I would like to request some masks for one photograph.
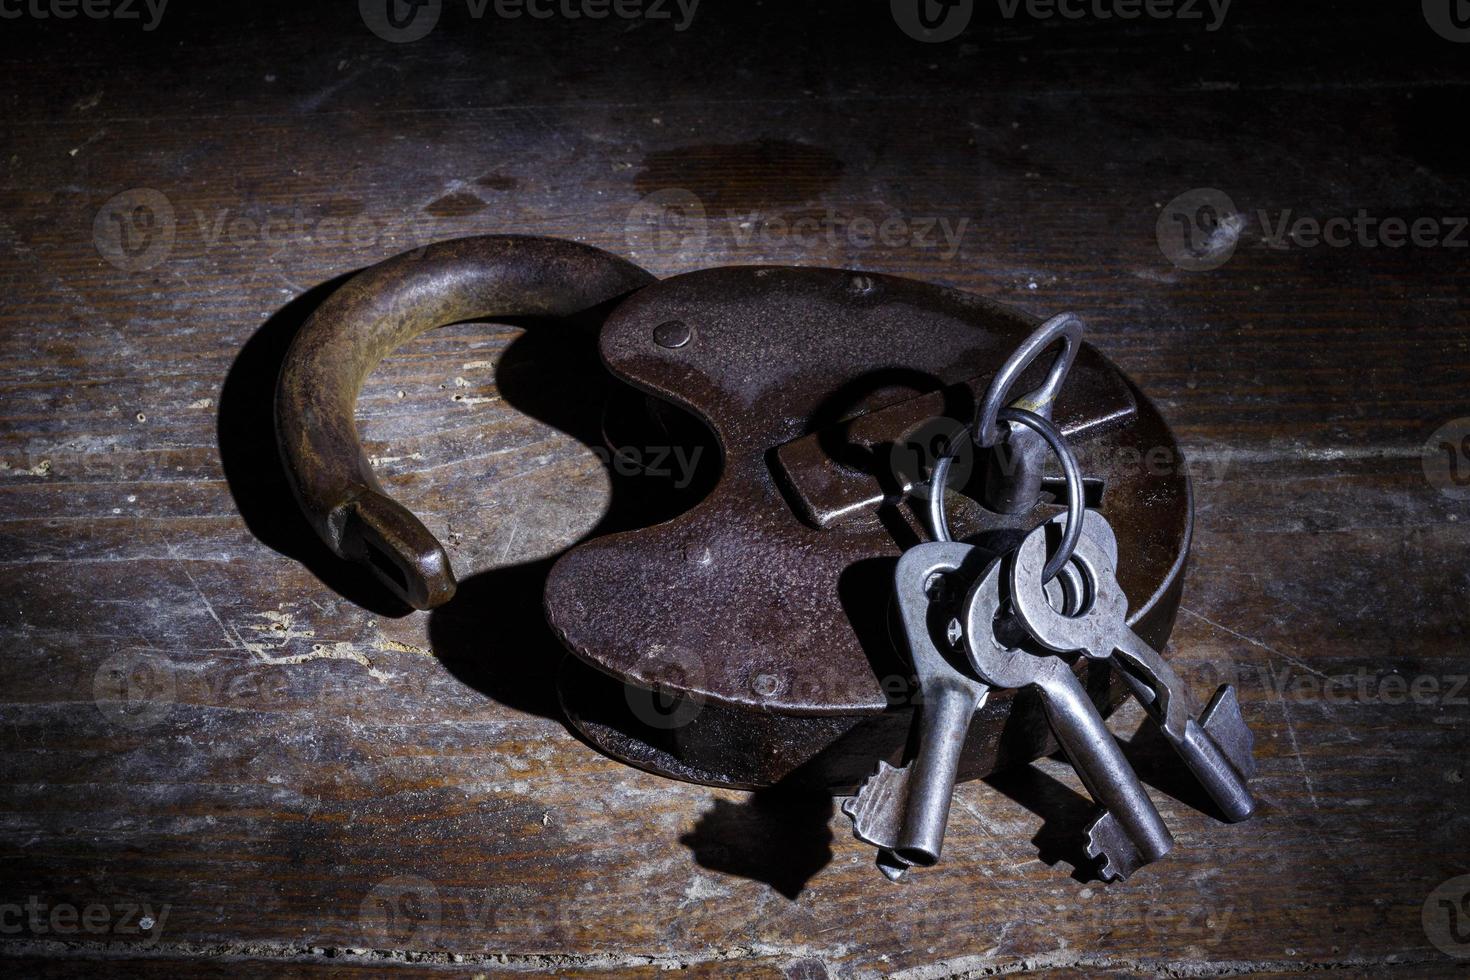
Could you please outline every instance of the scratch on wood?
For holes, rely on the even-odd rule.
[[[1320,810],[1320,804],[1315,794],[1314,785],[1301,753],[1294,724],[1291,718],[1290,709],[1282,691],[1278,687],[1275,692],[1276,699],[1281,707],[1283,718],[1289,734],[1293,755],[1301,772],[1314,811]]]
[[[1266,651],[1271,654],[1325,680],[1330,680],[1327,675],[1297,658],[1276,649],[1258,640],[1229,628],[1181,605],[1180,611],[1211,626],[1218,630]]]

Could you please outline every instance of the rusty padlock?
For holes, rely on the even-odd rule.
[[[283,459],[304,512],[337,555],[369,564],[388,587],[418,609],[445,603],[455,586],[446,551],[420,521],[381,490],[359,443],[351,413],[360,386],[382,356],[419,333],[448,322],[515,316],[562,316],[616,302],[600,328],[600,353],[613,377],[704,422],[718,447],[721,471],[704,497],[667,522],[581,541],[559,557],[545,585],[545,615],[570,652],[558,681],[566,717],[594,746],[631,765],[677,779],[743,789],[802,781],[848,791],[871,774],[876,759],[897,762],[904,753],[915,708],[911,670],[895,647],[890,608],[894,567],[903,549],[928,537],[933,465],[944,446],[955,447],[993,379],[1039,321],[975,295],[899,277],[832,269],[772,267],[713,268],[659,281],[622,259],[584,245],[547,239],[492,236],[447,242],[388,260],[355,276],[324,303],[296,338],[278,383],[277,424]],[[1104,513],[1129,557],[1119,581],[1136,603],[1128,621],[1147,642],[1161,649],[1174,624],[1191,537],[1191,489],[1183,466],[1142,465],[1143,459],[1182,459],[1159,412],[1126,376],[1092,347],[1069,342],[1051,363],[1032,355],[1015,377],[1015,391],[1052,393],[1046,409],[1082,459],[1087,505]],[[1060,480],[1021,439],[1001,439],[1003,450],[955,463],[942,496],[955,537],[999,551],[1060,511]],[[972,724],[959,769],[964,779],[1056,750],[1035,701],[998,690]],[[1122,682],[1080,663],[1090,694],[1106,714],[1126,696]]]

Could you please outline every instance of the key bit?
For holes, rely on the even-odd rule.
[[[879,849],[878,868],[892,881],[899,881],[911,865],[899,857],[896,852],[905,814],[911,765],[895,767],[881,760],[874,774],[842,805],[842,809],[852,822],[855,837]]]
[[[1244,720],[1235,690],[1231,684],[1220,687],[1200,716],[1199,723],[1206,733],[1224,752],[1238,772],[1248,780],[1256,775],[1256,765],[1254,757],[1254,736]]]
[[[891,880],[898,880],[909,866],[931,866],[939,860],[960,759],[971,720],[985,702],[991,688],[953,664],[934,642],[930,617],[935,585],[943,576],[959,572],[975,554],[972,546],[949,542],[931,542],[911,548],[900,560],[895,573],[896,598],[922,700],[918,720],[920,726],[918,755],[907,765],[898,769],[884,763],[843,809],[854,822],[854,835],[881,848],[877,864]]]
[[[1125,880],[1139,868],[1155,859],[1141,852],[1130,834],[1119,821],[1111,810],[1102,810],[1085,829],[1086,839],[1085,853],[1089,858],[1099,861],[1098,874],[1106,882]]]

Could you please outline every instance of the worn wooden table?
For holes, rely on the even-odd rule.
[[[452,2],[423,40],[394,44],[371,32],[352,4],[210,10],[106,6],[62,20],[63,4],[6,5],[0,124],[0,613],[5,683],[0,729],[0,952],[31,977],[124,970],[140,975],[466,973],[935,976],[1039,971],[1065,976],[1284,974],[1316,968],[1429,977],[1466,965],[1470,871],[1467,496],[1470,336],[1464,311],[1470,178],[1459,139],[1470,49],[1411,3],[1362,14],[1310,2],[1161,19],[1040,18],[981,4],[966,32],[944,43],[911,39],[883,4],[679,6],[647,2],[601,20],[508,18]],[[341,275],[428,240],[504,230],[572,237],[622,253],[661,275],[717,264],[767,262],[858,267],[948,283],[1040,313],[1081,311],[1097,344],[1155,397],[1195,460],[1198,534],[1171,656],[1199,693],[1233,678],[1258,739],[1260,818],[1226,827],[1195,810],[1169,770],[1149,776],[1178,849],[1121,886],[1080,880],[1047,847],[1086,811],[1075,775],[1056,759],[958,789],[944,864],[897,887],[883,881],[828,799],[752,796],[671,782],[617,765],[567,733],[551,685],[560,648],[541,623],[538,594],[548,561],[598,522],[609,484],[591,444],[586,358],[556,340],[493,323],[451,327],[390,357],[362,394],[359,422],[385,484],[443,535],[468,583],[448,609],[405,616],[316,545],[292,507],[277,466],[269,413],[273,375],[292,332]],[[676,234],[653,235],[641,218],[675,203]],[[1112,727],[1130,738],[1143,718],[1133,706]],[[1339,217],[1328,244],[1306,223]]]

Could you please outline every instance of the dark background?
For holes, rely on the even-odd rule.
[[[34,4],[0,6],[0,629],[0,951],[20,975],[231,973],[487,973],[910,976],[1036,971],[1079,976],[1282,974],[1317,968],[1430,977],[1464,966],[1470,922],[1465,774],[1467,583],[1470,335],[1465,318],[1467,178],[1463,136],[1469,47],[1430,24],[1450,3],[1234,3],[1215,31],[1202,19],[1040,19],[981,1],[957,38],[931,44],[905,34],[887,3],[701,3],[685,31],[672,19],[473,18],[454,1],[424,39],[393,44],[371,32],[354,3],[210,5],[173,0],[160,18],[36,17]],[[1077,781],[1059,760],[958,789],[943,865],[891,887],[826,800],[777,800],[674,783],[609,762],[566,732],[549,685],[559,648],[539,622],[545,564],[599,521],[609,484],[590,443],[590,352],[502,325],[460,325],[426,337],[385,361],[358,403],[363,437],[388,487],[443,537],[461,573],[482,572],[444,612],[406,615],[325,555],[299,522],[280,477],[270,430],[270,385],[289,336],[340,276],[427,241],[493,231],[575,237],[629,257],[660,275],[734,262],[851,266],[955,285],[1042,315],[1078,310],[1096,343],[1153,396],[1196,463],[1197,540],[1171,655],[1197,691],[1234,679],[1257,738],[1259,819],[1225,827],[1162,790],[1154,794],[1180,843],[1170,858],[1113,887],[1045,861],[1048,834],[1081,818]],[[1263,242],[1274,227],[1360,214],[1439,229],[1418,244]],[[1143,717],[1131,707],[1112,726],[1126,737]],[[516,410],[534,395],[558,424]],[[851,231],[891,221],[883,241]]]

